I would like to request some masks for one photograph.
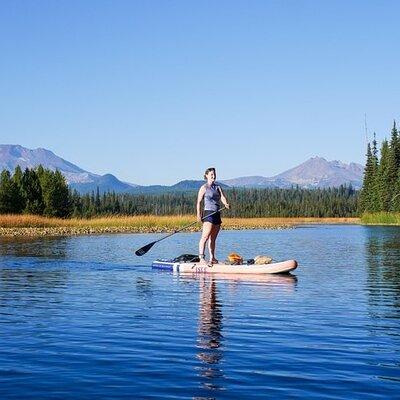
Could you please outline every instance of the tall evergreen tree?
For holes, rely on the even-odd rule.
[[[400,135],[396,125],[396,121],[394,121],[391,133],[390,148],[390,156],[388,178],[391,183],[389,196],[391,197],[389,210],[394,210],[396,207],[393,202],[395,197],[399,197],[396,195],[399,193],[397,185],[397,181],[400,169]]]
[[[392,199],[395,194],[395,187],[398,175],[398,171],[399,167],[398,163],[400,159],[400,151],[398,143],[399,140],[396,125],[395,121],[392,129],[388,153],[387,156],[387,171],[385,176],[382,176],[383,180],[383,184],[386,188],[385,196],[387,197],[387,203],[382,210],[386,211],[390,211],[392,208]]]
[[[40,183],[41,190],[44,207],[43,214],[49,216],[54,216],[54,214],[51,203],[53,181],[52,176],[53,178],[53,173],[51,170],[43,168],[40,164],[36,169],[36,173]]]
[[[392,160],[392,154],[387,140],[382,141],[381,154],[376,181],[376,185],[378,196],[377,208],[376,206],[369,211],[388,211],[390,208],[392,195],[393,185],[390,168]]]
[[[14,182],[16,188],[15,201],[15,205],[16,213],[22,213],[22,212],[25,208],[26,203],[26,199],[24,197],[22,185],[22,180],[23,174],[21,169],[19,165],[17,165],[14,171],[13,177],[12,178]]]
[[[359,203],[360,212],[368,212],[372,211],[377,207],[374,203],[375,195],[377,186],[376,182],[377,178],[377,158],[376,141],[374,140],[372,150],[369,142],[367,146],[366,160],[366,164],[364,169],[364,173],[363,184],[360,196]]]
[[[96,190],[95,205],[94,203],[96,213],[99,213],[100,211],[100,204],[101,206],[100,197],[100,191],[98,186],[97,185]]]
[[[0,214],[11,213],[17,213],[17,205],[16,201],[18,194],[18,190],[16,185],[12,179],[9,170],[3,170],[0,175]]]
[[[65,178],[58,169],[53,175],[52,184],[52,200],[53,216],[60,217],[64,218],[70,216],[72,203],[71,205],[70,193]]]
[[[393,196],[391,200],[391,207],[394,212],[400,212],[400,170],[399,170],[396,182],[394,189],[394,193]]]
[[[379,191],[379,180],[378,182],[379,177],[378,175],[380,163],[378,155],[378,150],[377,145],[376,134],[375,131],[373,135],[372,150],[372,161],[373,167],[374,173],[373,171],[372,185],[370,199],[370,207],[371,211],[379,211],[380,196]]]
[[[24,212],[26,213],[43,215],[44,205],[41,186],[37,173],[32,169],[26,168],[23,174],[22,179],[22,189],[26,202]]]
[[[82,217],[83,213],[83,202],[81,197],[77,191],[78,190],[73,190],[70,194],[69,196],[70,200],[70,204],[72,216],[73,217],[77,218],[78,217]]]
[[[391,132],[391,135],[390,146],[393,151],[395,160],[396,168],[399,169],[400,167],[400,133],[397,128],[396,123],[394,120],[393,125]]]
[[[57,169],[55,172],[48,169],[44,169],[41,165],[37,169],[37,173],[41,186],[44,205],[44,215],[54,217],[66,217],[70,215],[71,207],[70,196],[68,186],[63,175]]]

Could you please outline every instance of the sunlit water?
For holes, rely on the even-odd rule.
[[[247,258],[260,254],[272,255],[277,260],[296,258],[300,265],[293,275],[258,278],[206,278],[174,275],[170,272],[150,270],[152,259],[196,251],[198,234],[178,234],[155,245],[149,253],[140,258],[134,256],[133,251],[161,235],[111,235],[40,239],[0,239],[0,399],[186,398],[391,399],[400,398],[400,229],[351,226],[308,226],[285,231],[223,231],[219,238],[218,255],[221,259],[234,250]]]

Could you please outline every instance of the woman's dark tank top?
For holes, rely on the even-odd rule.
[[[220,201],[221,197],[218,185],[214,184],[213,184],[209,187],[207,183],[206,186],[206,191],[204,197],[204,210],[215,211],[219,210],[220,206]]]

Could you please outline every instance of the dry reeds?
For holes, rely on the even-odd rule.
[[[191,215],[169,216],[154,216],[150,215],[130,216],[114,216],[89,219],[81,219],[75,218],[69,219],[51,218],[33,215],[0,215],[0,236],[44,236],[77,235],[112,233],[130,233],[171,232],[182,228],[195,221],[195,216]],[[282,229],[304,224],[341,224],[358,223],[360,219],[354,218],[223,218],[223,229],[231,230],[252,229]],[[199,231],[201,228],[200,224],[194,224],[188,231]]]
[[[256,228],[282,227],[288,227],[306,224],[355,224],[359,223],[359,218],[325,218],[303,217],[266,217],[264,218],[224,218],[223,225],[226,229],[247,229],[255,227]]]

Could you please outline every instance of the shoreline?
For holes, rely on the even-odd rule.
[[[180,229],[191,223],[196,219],[193,215],[171,216],[136,216],[106,217],[91,219],[64,219],[51,218],[28,215],[2,215],[0,219],[0,237],[20,237],[24,236],[31,237],[64,236],[93,235],[119,233],[170,233]],[[222,230],[249,230],[258,229],[273,230],[290,229],[300,225],[335,224],[360,224],[360,218],[290,218],[269,217],[265,218],[223,218]],[[182,231],[183,232],[199,232],[201,228],[200,223]]]

